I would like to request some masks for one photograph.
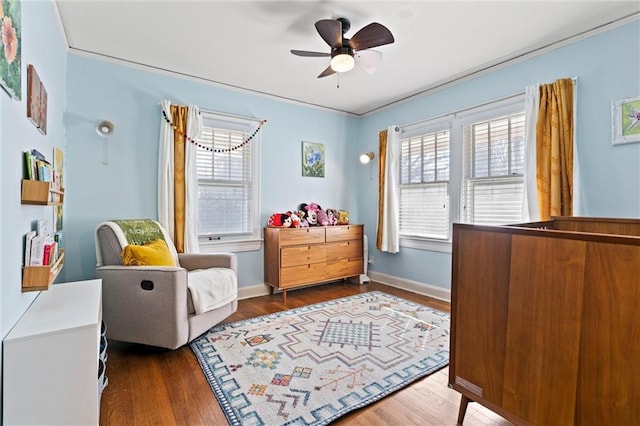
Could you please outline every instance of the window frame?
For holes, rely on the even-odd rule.
[[[400,234],[400,246],[414,249],[452,253],[453,223],[460,222],[462,217],[462,193],[464,186],[463,166],[464,162],[464,133],[465,127],[479,121],[498,117],[518,112],[523,112],[525,108],[525,97],[523,93],[499,100],[488,102],[478,106],[472,107],[431,119],[424,120],[401,128],[401,139],[433,132],[445,123],[449,124],[450,137],[449,148],[449,240],[440,240],[431,238],[405,235]],[[526,170],[524,177],[526,180]]]
[[[250,198],[251,208],[251,216],[249,220],[251,230],[250,234],[224,236],[214,239],[210,236],[198,235],[199,248],[202,253],[239,252],[260,250],[262,242],[262,230],[260,218],[261,183],[260,168],[260,154],[261,136],[259,130],[248,143],[251,149],[251,179],[252,193]],[[245,136],[244,141],[259,127],[260,121],[256,119],[228,115],[212,111],[201,110],[203,127],[214,127],[233,132],[243,132]]]
[[[401,143],[405,140],[410,140],[414,138],[435,135],[434,158],[434,180],[424,181],[424,163],[422,162],[420,168],[421,182],[412,182],[411,171],[407,170],[408,176],[408,182],[402,182],[402,155],[400,163],[400,173],[398,181],[398,188],[399,198],[403,189],[435,187],[444,185],[447,195],[447,209],[449,209],[451,200],[450,193],[451,174],[450,169],[451,134],[450,123],[448,119],[443,119],[428,123],[429,125],[421,126],[410,131],[404,131],[401,137]],[[448,167],[447,174],[447,179],[440,179],[438,176],[438,134],[448,132],[449,159],[447,159]],[[438,242],[450,240],[450,231],[447,229],[447,238],[429,237],[406,233],[403,234],[400,228],[400,238],[407,241],[423,240],[438,241]],[[424,139],[420,146],[424,154]],[[411,168],[411,164],[407,167]],[[402,152],[402,146],[400,151]]]

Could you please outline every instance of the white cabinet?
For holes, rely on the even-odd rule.
[[[99,400],[98,367],[101,324],[101,279],[53,285],[49,291],[41,292],[5,338],[3,344],[3,421],[4,425],[29,424],[84,425],[99,424]]]

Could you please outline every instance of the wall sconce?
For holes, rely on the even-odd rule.
[[[97,134],[105,138],[103,149],[103,164],[108,166],[108,137],[115,131],[115,126],[112,122],[107,120],[103,120],[97,125],[96,130]]]
[[[373,152],[366,152],[368,153],[363,153],[360,157],[360,161],[362,164],[366,164],[373,160],[374,156],[375,156]]]

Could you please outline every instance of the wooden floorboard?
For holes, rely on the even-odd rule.
[[[227,421],[190,347],[186,346],[174,351],[163,350],[146,346],[109,341],[108,348],[107,373],[109,384],[102,394],[100,425],[225,425]],[[337,420],[335,425],[456,425],[460,394],[447,386],[448,369],[444,368],[368,406],[353,412]],[[287,292],[287,303],[283,303],[281,293],[239,301],[238,311],[224,322],[232,322],[332,299],[370,291],[378,290],[445,311],[449,312],[449,304],[435,299],[376,283],[360,285],[345,281],[291,291]],[[512,424],[476,403],[471,403],[468,408],[464,424],[468,426],[482,425],[503,426]]]

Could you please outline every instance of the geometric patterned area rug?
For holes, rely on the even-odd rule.
[[[449,314],[378,291],[373,291],[237,322],[215,326],[190,344],[229,423],[233,425],[325,425],[345,414],[374,402],[399,389],[446,366],[449,358]]]

